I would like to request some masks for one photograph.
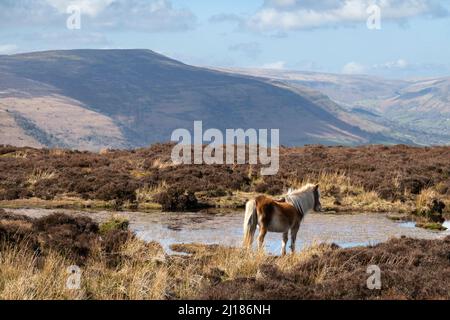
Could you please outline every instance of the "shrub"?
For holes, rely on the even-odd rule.
[[[112,229],[107,231],[103,237],[103,240],[101,245],[102,251],[106,253],[106,262],[108,267],[113,268],[117,266],[123,262],[124,257],[121,250],[125,243],[130,239],[134,238],[133,234],[127,229]]]
[[[194,210],[198,208],[198,201],[194,193],[190,191],[185,191],[174,189],[169,189],[168,191],[162,192],[156,195],[154,200],[161,205],[164,211],[181,211]]]
[[[444,231],[448,229],[441,224],[442,223],[432,222],[417,222],[415,226],[421,228],[438,231]]]
[[[420,194],[420,193],[426,186],[430,184],[430,179],[426,177],[414,175],[415,176],[406,177],[402,180],[401,184],[402,186],[404,191],[408,191],[415,195]]]
[[[14,200],[20,198],[21,190],[20,188],[16,187],[14,188],[8,188],[5,190],[0,190],[0,199],[3,200]]]
[[[109,232],[117,230],[125,231],[128,230],[129,224],[129,223],[128,219],[123,218],[119,217],[114,217],[109,220],[101,224],[100,223],[99,231],[101,235],[105,235]]]
[[[439,182],[435,187],[436,191],[441,195],[443,195],[447,194],[450,190],[450,186],[443,182]]]
[[[221,188],[216,188],[218,189],[209,190],[206,192],[206,196],[213,198],[216,197],[222,197],[228,195],[228,194],[225,190]]]
[[[135,194],[136,186],[132,183],[125,181],[122,182],[110,182],[98,188],[94,195],[96,199],[108,201],[111,200],[120,200],[121,202],[128,201],[136,201],[136,192]]]
[[[56,213],[36,219],[25,216],[8,213],[0,209],[0,244],[15,245],[31,249],[38,256],[45,256],[56,252],[72,260],[77,264],[81,266],[85,264],[88,258],[94,254],[97,248],[101,248],[106,257],[109,266],[114,266],[122,260],[121,256],[118,252],[120,247],[127,241],[133,237],[132,233],[128,229],[128,221],[116,218],[102,225],[102,236],[98,224],[88,217],[80,216],[71,216],[61,213]]]
[[[83,264],[90,253],[92,248],[99,239],[98,234],[99,229],[97,224],[87,217],[74,217],[61,213],[57,213],[40,218],[34,221],[32,230],[36,233],[39,240],[40,247],[46,250],[55,250],[64,254],[76,260],[78,264]]]
[[[421,192],[417,198],[416,203],[416,207],[415,214],[429,222],[442,223],[446,220],[443,216],[443,212],[445,205],[438,197],[436,192],[430,189],[426,189]]]
[[[280,177],[274,176],[265,176],[267,177],[257,179],[253,181],[253,190],[256,192],[260,193],[264,193],[272,195],[278,195],[282,193],[283,193],[283,189],[285,181],[284,180],[286,179],[280,179]],[[291,184],[290,187],[292,187]]]
[[[32,234],[32,226],[31,219],[23,216],[8,213],[4,210],[0,208],[0,244],[6,243],[14,245],[21,245],[23,244],[34,251],[38,249],[39,247],[36,236]]]

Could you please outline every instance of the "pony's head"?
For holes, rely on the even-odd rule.
[[[313,191],[314,195],[314,211],[319,212],[323,211],[322,210],[322,206],[320,201],[320,197],[319,184],[316,184],[314,187]]]
[[[313,210],[317,212],[321,212],[322,208],[320,200],[320,193],[318,184],[313,184],[309,183],[297,190],[291,190],[290,188],[286,196],[286,200],[292,204],[298,209],[305,214],[310,210]]]

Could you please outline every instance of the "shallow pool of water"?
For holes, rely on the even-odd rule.
[[[174,243],[201,243],[240,246],[242,237],[243,212],[225,213],[159,213],[119,212],[114,214],[128,218],[130,222],[130,227],[141,238],[147,241],[159,241],[167,251],[170,252],[169,246]],[[413,223],[392,221],[383,214],[363,214],[341,215],[309,214],[305,218],[300,228],[297,239],[296,246],[299,250],[314,243],[335,243],[343,247],[349,247],[371,245],[388,240],[390,238],[404,236],[427,239],[438,239],[450,235],[450,230],[439,232],[416,228]],[[15,209],[10,211],[36,217],[56,212],[65,212],[73,214],[82,214],[87,215],[98,221],[103,221],[109,218],[112,214],[111,212],[93,212],[65,210]],[[281,249],[281,234],[275,233],[268,233],[266,237],[266,250],[271,253],[278,254]],[[450,224],[448,220],[445,225],[450,229]]]

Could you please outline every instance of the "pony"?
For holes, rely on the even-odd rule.
[[[255,232],[257,226],[259,227],[258,244],[259,250],[263,249],[264,239],[267,232],[275,232],[283,234],[281,255],[286,255],[286,247],[288,240],[289,229],[291,233],[291,252],[295,253],[295,244],[297,235],[300,225],[306,214],[313,210],[319,213],[322,209],[320,198],[319,185],[309,183],[296,190],[290,190],[283,198],[276,200],[263,195],[258,196],[246,202],[244,223],[243,225],[244,233],[243,246],[248,249],[252,247]]]

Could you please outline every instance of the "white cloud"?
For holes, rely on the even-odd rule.
[[[127,28],[146,31],[183,31],[194,28],[196,21],[196,17],[189,9],[178,9],[174,8],[169,0],[114,0],[113,3],[104,9],[102,13],[98,15],[98,22],[104,26],[119,28]]]
[[[115,1],[113,0],[45,0],[47,3],[55,8],[61,13],[66,13],[68,6],[73,5],[79,7],[82,13],[94,17],[102,11],[109,5]]]
[[[12,1],[0,1],[0,26],[6,27],[25,26],[39,27],[58,26],[65,27],[65,22],[68,16],[67,9],[69,5],[75,5],[80,7],[82,23],[82,28],[106,29],[111,28],[131,29],[151,32],[166,31],[183,31],[193,28],[196,23],[196,17],[190,10],[181,8],[174,8],[170,0],[32,0],[16,0]]]
[[[332,8],[336,8],[342,5],[343,0],[319,0],[321,1],[313,0],[265,0],[264,7],[287,8],[296,8],[301,7],[305,9],[314,10],[323,10]]]
[[[404,69],[408,67],[409,67],[409,63],[406,60],[402,59],[397,59],[399,60],[385,62],[385,63],[373,65],[373,67],[371,68],[378,69]]]
[[[7,44],[1,45],[0,43],[0,54],[11,54],[17,52],[18,48],[16,45],[12,44]]]
[[[246,23],[247,27],[255,31],[269,31],[280,30],[284,31],[325,27],[336,26],[344,24],[365,23],[369,16],[367,9],[375,2],[372,0],[326,0],[322,1],[304,0],[266,0],[264,6],[248,19]],[[381,10],[381,18],[385,20],[402,20],[422,15],[443,16],[447,15],[446,9],[434,0],[382,0],[377,2]]]
[[[342,73],[347,74],[364,74],[367,70],[365,66],[359,63],[355,62],[349,62],[344,67],[343,66]]]
[[[283,61],[278,61],[276,62],[268,63],[261,66],[262,69],[269,69],[280,70],[285,69],[285,67],[286,63]]]
[[[397,71],[409,69],[418,67],[411,64],[404,59],[399,59],[385,62],[377,64],[367,65],[352,61],[346,64],[342,69],[342,73],[347,74],[358,74],[373,73]]]

